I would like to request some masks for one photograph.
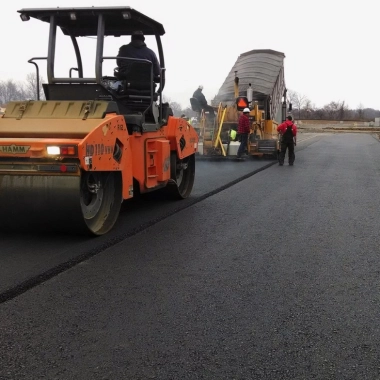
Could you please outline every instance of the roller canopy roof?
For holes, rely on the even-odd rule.
[[[51,15],[55,16],[57,26],[61,28],[64,34],[76,37],[81,36],[96,36],[98,27],[98,17],[101,13],[105,20],[105,35],[110,36],[116,36],[131,35],[133,31],[140,30],[146,35],[164,35],[165,31],[162,24],[129,7],[86,7],[84,8],[27,8],[19,10],[18,12],[27,16],[49,23]]]

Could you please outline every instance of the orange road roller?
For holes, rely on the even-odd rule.
[[[75,231],[83,231],[95,235],[103,235],[113,227],[118,218],[122,202],[133,197],[136,192],[145,193],[158,190],[166,192],[174,198],[183,199],[189,196],[193,187],[195,172],[195,156],[198,146],[198,136],[194,128],[183,119],[174,117],[168,103],[163,102],[162,95],[165,84],[165,68],[161,37],[165,32],[163,25],[129,7],[91,7],[87,8],[68,8],[22,9],[18,11],[22,20],[27,22],[31,18],[49,23],[48,53],[46,57],[35,57],[27,61],[35,66],[37,79],[36,100],[14,101],[7,104],[5,112],[0,118],[0,209],[2,225],[23,220],[68,226]],[[152,61],[146,59],[104,55],[105,37],[131,36],[136,31],[156,37],[160,75],[155,75]],[[69,69],[67,77],[55,76],[55,58],[57,30],[72,41],[75,65]],[[78,41],[82,37],[91,37],[96,40],[95,59],[95,77],[86,76]],[[41,85],[46,100],[40,100],[40,84],[39,65],[36,61],[46,61],[47,73],[47,82]],[[103,64],[106,60],[115,61],[125,60],[123,67],[114,67],[111,76],[103,76]],[[71,76],[74,70],[78,76]]]

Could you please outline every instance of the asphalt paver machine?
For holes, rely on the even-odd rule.
[[[215,104],[219,104],[216,121],[203,151],[203,155],[215,154],[226,156],[230,155],[236,156],[239,143],[230,136],[236,135],[239,117],[245,108],[249,108],[250,132],[247,152],[249,156],[261,156],[277,157],[280,149],[280,137],[277,132],[277,126],[285,120],[287,109],[285,78],[284,73],[284,61],[285,55],[281,52],[265,49],[249,51],[240,55],[225,80],[214,100]]]

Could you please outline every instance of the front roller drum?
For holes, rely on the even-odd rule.
[[[188,197],[191,193],[193,187],[195,176],[195,155],[193,154],[183,159],[179,159],[176,153],[172,151],[171,156],[171,180],[165,189],[166,194],[171,198],[176,199],[184,199]]]
[[[0,216],[0,228],[8,230],[25,230],[54,231],[98,235],[104,234],[112,228],[118,217],[122,200],[122,191],[121,176],[119,172],[82,172],[82,176],[54,175],[0,175]]]

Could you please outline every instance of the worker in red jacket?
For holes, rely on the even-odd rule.
[[[237,154],[237,158],[241,160],[243,152],[244,153],[247,148],[248,139],[250,132],[250,127],[249,116],[248,116],[250,112],[249,108],[245,108],[242,114],[239,119],[238,124],[238,133],[240,136],[240,143],[241,141]]]
[[[296,141],[297,129],[296,125],[292,122],[292,116],[288,116],[286,121],[278,126],[277,131],[282,135],[281,144],[281,151],[279,157],[279,165],[283,167],[287,148],[288,150],[288,162],[291,167],[294,163],[295,157],[294,148],[296,145]]]

